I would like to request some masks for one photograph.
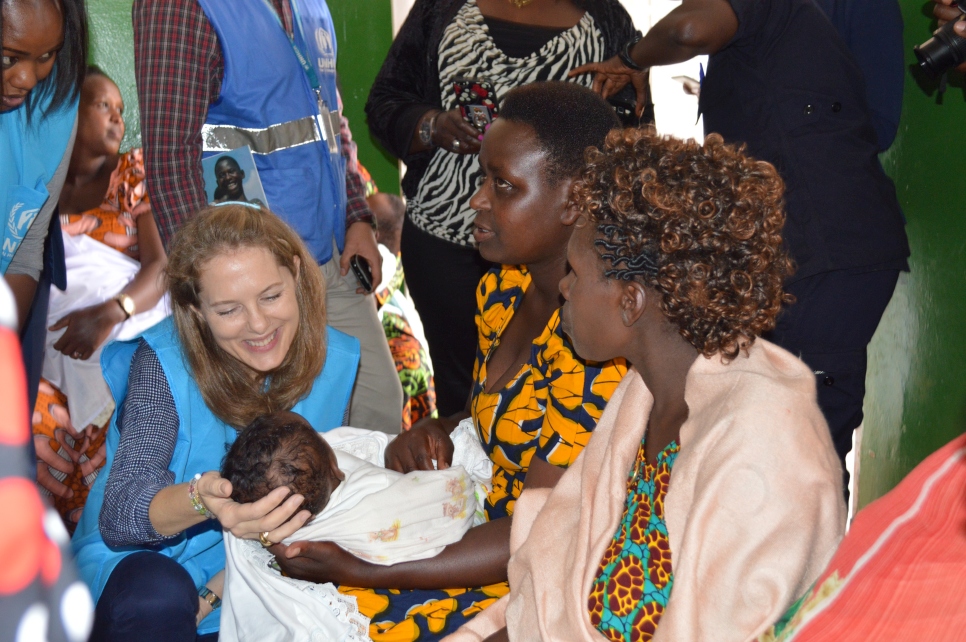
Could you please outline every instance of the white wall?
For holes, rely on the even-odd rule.
[[[413,5],[415,0],[392,0],[392,12],[393,32],[394,36],[397,33],[410,9]]]
[[[674,80],[674,76],[685,76],[697,80],[699,76],[699,64],[707,65],[707,56],[699,56],[689,61],[673,65],[652,68],[650,74],[650,86],[655,107],[655,116],[656,126],[659,132],[683,138],[693,138],[703,141],[703,123],[697,120],[697,97],[686,94],[680,81]],[[680,0],[622,0],[636,27],[644,33],[670,11],[680,4]]]

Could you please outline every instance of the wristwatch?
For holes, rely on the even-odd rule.
[[[435,132],[435,122],[440,112],[437,111],[431,118],[423,120],[420,124],[418,133],[421,143],[426,146],[431,148],[436,146],[433,142],[433,135]]]
[[[199,596],[209,604],[213,611],[221,606],[222,602],[221,598],[212,591],[206,586],[202,586],[198,592]]]
[[[631,56],[631,52],[634,47],[642,38],[641,32],[637,32],[637,34],[621,49],[617,55],[623,65],[635,71],[643,71],[645,67],[642,67],[635,62]]]
[[[123,292],[116,295],[114,298],[118,303],[125,314],[127,319],[130,319],[136,312],[136,306],[132,297]]]

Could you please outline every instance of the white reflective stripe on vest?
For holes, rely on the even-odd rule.
[[[250,147],[253,154],[269,154],[277,151],[325,140],[325,128],[315,119],[323,117],[307,117],[278,124],[265,128],[245,128],[228,125],[205,124],[202,128],[203,152],[226,152],[246,146]],[[338,112],[329,112],[329,116],[333,131],[338,135],[341,123]]]

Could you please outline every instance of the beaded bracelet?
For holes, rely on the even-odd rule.
[[[197,484],[202,475],[198,473],[190,480],[188,489],[189,499],[194,510],[203,516],[208,519],[215,519],[216,516],[206,507],[197,489]]]
[[[222,599],[206,586],[202,586],[198,592],[199,596],[209,604],[213,611],[222,605]]]

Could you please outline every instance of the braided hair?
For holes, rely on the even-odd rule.
[[[719,352],[730,360],[752,344],[756,337],[773,328],[782,304],[793,299],[783,291],[783,282],[794,269],[781,243],[784,223],[783,183],[773,165],[746,156],[743,148],[725,144],[719,135],[709,134],[704,145],[662,136],[645,129],[627,129],[610,132],[602,149],[591,150],[574,192],[575,204],[596,227],[595,249],[605,265],[605,277],[626,281],[635,280],[659,292],[662,311],[687,341],[706,357]]]

